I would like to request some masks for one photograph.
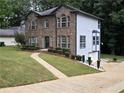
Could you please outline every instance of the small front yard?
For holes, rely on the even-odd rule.
[[[5,87],[10,87],[15,86],[28,84],[33,83],[44,81],[56,79],[56,77],[54,76],[46,69],[30,57],[31,52],[24,52],[16,48],[12,47],[0,47],[0,88]]]
[[[124,93],[124,90],[120,91],[122,92],[118,92],[120,93]]]
[[[119,61],[124,61],[124,56],[119,56],[107,54],[101,54],[101,58],[104,59],[106,59],[110,61],[113,61],[113,58],[115,58]]]
[[[47,53],[43,53],[39,55],[41,56],[40,57],[47,62],[55,67],[62,72],[68,76],[73,76],[87,74],[95,73],[100,72],[98,70],[91,68],[82,64],[78,62],[75,61],[77,60],[72,60],[64,57],[53,55]]]

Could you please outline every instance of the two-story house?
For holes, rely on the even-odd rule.
[[[27,44],[32,45],[36,45],[41,48],[47,48],[51,47],[56,48],[56,47],[65,48],[69,48],[71,52],[71,54],[76,55],[85,55],[86,61],[88,57],[92,57],[92,60],[96,61],[97,60],[100,58],[100,20],[102,19],[93,15],[80,10],[70,6],[66,5],[60,5],[62,6],[55,7],[48,10],[42,12],[32,11],[29,14],[26,20],[26,38]]]

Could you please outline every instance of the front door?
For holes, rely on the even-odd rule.
[[[46,36],[45,39],[45,48],[49,48],[49,36]]]

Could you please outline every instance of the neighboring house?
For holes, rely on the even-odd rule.
[[[102,19],[93,15],[77,9],[67,5],[63,5],[61,6],[52,8],[48,10],[42,12],[32,11],[29,14],[26,21],[26,38],[27,44],[31,45],[35,45],[41,48],[47,48],[51,47],[56,48],[56,47],[65,48],[69,48],[71,52],[72,55],[85,55],[86,60],[89,58],[87,57],[92,57],[92,60],[96,61],[96,60],[100,59],[100,20]]]
[[[20,33],[24,33],[25,31],[25,27],[24,26],[22,27],[12,27],[8,29],[0,29],[0,42],[4,42],[6,46],[10,46],[15,45],[17,44],[15,40],[15,34],[16,32]]]

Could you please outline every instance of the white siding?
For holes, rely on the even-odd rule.
[[[91,59],[98,59],[98,52],[91,53],[93,52],[93,42],[92,35],[93,37],[92,32],[94,30],[96,30],[100,32],[100,29],[98,29],[98,20],[93,18],[87,17],[89,16],[81,15],[78,14],[77,17],[77,55],[85,55],[87,61],[88,56],[90,55],[92,57],[96,57]],[[85,35],[86,37],[86,48],[82,49],[80,49],[80,35]],[[100,51],[100,48],[99,45],[97,50]]]
[[[14,37],[0,37],[0,42],[4,42],[6,46],[10,46],[15,45],[17,44]]]

